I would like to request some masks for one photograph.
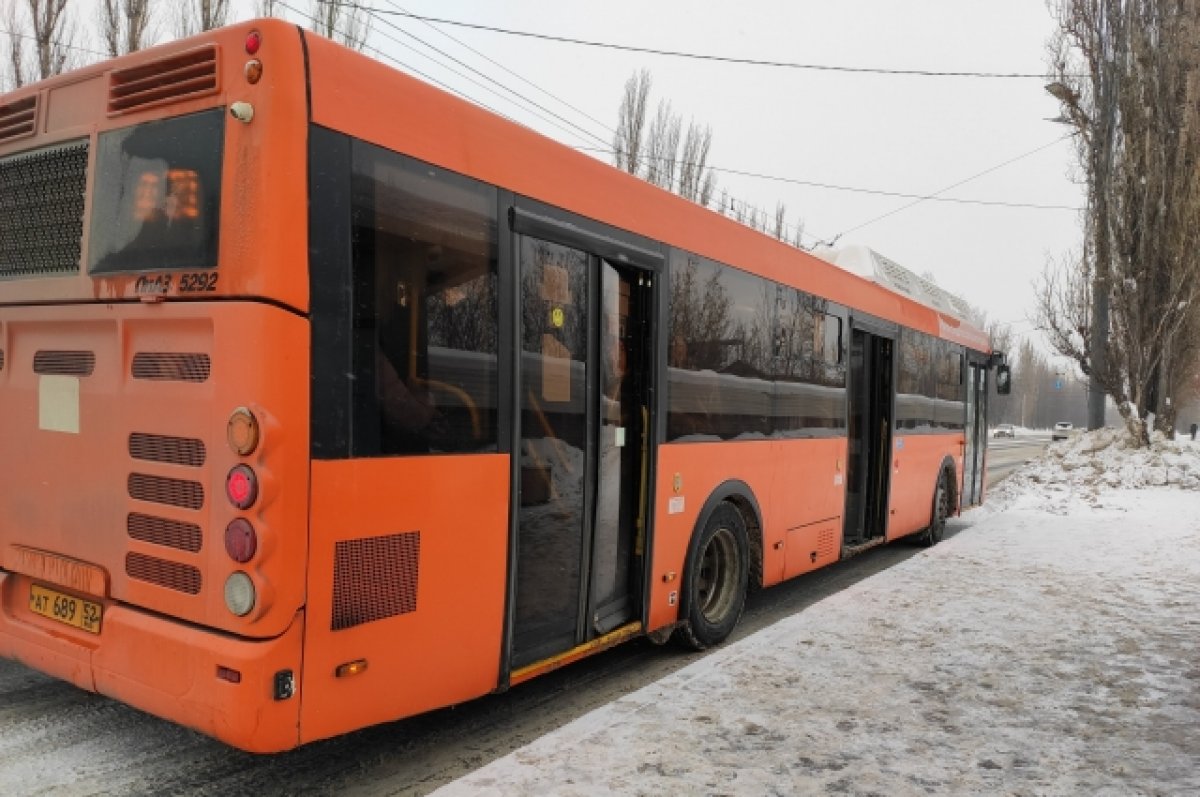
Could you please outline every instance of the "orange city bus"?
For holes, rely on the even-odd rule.
[[[721,642],[737,624],[749,586],[774,584],[902,536],[936,544],[948,517],[982,499],[988,382],[1007,383],[1008,369],[980,331],[952,315],[781,243],[295,26],[262,19],[85,67],[0,98],[0,655],[252,751],[275,751],[495,692],[638,634],[701,648]]]

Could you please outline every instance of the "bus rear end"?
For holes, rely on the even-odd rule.
[[[107,62],[0,96],[0,526],[0,655],[254,751],[281,750],[298,744],[298,699],[307,547],[309,326],[307,318],[304,61],[296,28],[268,22],[239,26]]]

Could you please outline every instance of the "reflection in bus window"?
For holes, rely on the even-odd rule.
[[[755,439],[769,436],[792,437],[831,436],[845,430],[845,368],[842,351],[841,318],[828,313],[828,303],[804,292],[677,250],[671,258],[670,326],[668,341],[668,440]]]
[[[358,141],[353,147],[352,218],[355,361],[354,456],[496,450],[497,255],[496,194],[495,188]]]

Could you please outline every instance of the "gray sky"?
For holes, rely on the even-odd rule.
[[[609,148],[624,82],[637,68],[653,73],[652,104],[667,97],[679,114],[713,126],[712,166],[795,180],[924,196],[988,171],[940,197],[1014,204],[1080,207],[1083,190],[1072,181],[1072,145],[1063,126],[1046,121],[1059,111],[1039,78],[920,77],[738,65],[581,46],[386,16],[375,21],[370,44],[410,71],[418,71],[478,102],[574,147]],[[557,0],[370,0],[374,7],[515,30],[640,47],[782,62],[889,69],[1043,74],[1053,22],[1042,0],[909,0],[843,0],[839,2],[744,0],[736,4],[677,0],[581,2]],[[1048,258],[1077,248],[1081,227],[1077,211],[927,201],[879,219],[914,200],[721,174],[718,187],[773,214],[776,201],[787,203],[789,225],[803,219],[807,244],[819,240],[866,244],[986,310],[990,319],[1012,323],[1018,335],[1031,334],[1032,283]],[[548,110],[534,108],[496,84],[500,83]],[[307,10],[307,0],[282,0],[300,11]],[[452,62],[449,55],[485,75]]]

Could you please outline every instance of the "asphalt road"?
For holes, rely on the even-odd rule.
[[[700,655],[636,640],[498,695],[489,696],[461,706],[368,729],[276,756],[257,756],[236,751],[206,737],[42,675],[10,661],[0,659],[0,794],[196,794],[200,795],[265,794],[405,795],[426,793],[588,712],[690,663]],[[902,543],[878,548],[799,579],[752,595],[733,640],[757,631],[916,553],[920,549]],[[989,486],[1045,445],[1045,441],[991,441]],[[949,522],[948,537],[966,528],[963,519]]]

